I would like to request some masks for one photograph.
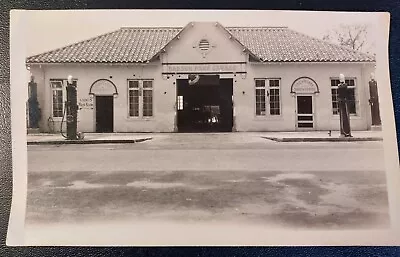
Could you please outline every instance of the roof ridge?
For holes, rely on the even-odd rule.
[[[56,48],[48,51],[44,51],[44,52],[27,57],[26,59],[29,59],[37,57],[45,54],[49,54],[53,52],[65,49],[76,45],[100,38],[117,32],[121,30],[122,29],[119,29],[115,30],[108,32],[95,36],[85,39],[79,41],[74,43],[69,44],[65,46]]]
[[[230,29],[237,28],[241,28],[258,29],[288,29],[288,26],[226,26],[225,28]]]
[[[145,26],[123,26],[119,28],[122,29],[161,29],[159,28],[166,29],[181,29],[185,26],[147,26],[149,27]]]
[[[288,28],[288,30],[299,35],[315,40],[322,43],[327,44],[340,49],[350,51],[355,54],[359,54],[365,57],[370,58],[375,61],[375,56],[369,54],[353,49],[352,48],[337,44],[315,37],[311,36],[301,32],[291,29]]]
[[[119,28],[122,29],[154,29],[152,30],[159,29],[182,29],[187,26],[123,26]],[[240,28],[259,29],[288,29],[288,26],[226,26],[220,25],[228,29],[229,28],[233,29],[234,28]]]

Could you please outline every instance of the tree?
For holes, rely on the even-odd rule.
[[[357,51],[361,51],[371,53],[373,45],[371,42],[368,42],[368,37],[369,26],[364,24],[360,25],[359,24],[347,25],[342,24],[336,29],[330,30],[324,35],[322,39],[334,43],[338,43],[338,44],[352,49]]]

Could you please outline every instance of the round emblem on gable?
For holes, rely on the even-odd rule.
[[[198,41],[195,42],[193,46],[193,48],[194,48],[205,57],[215,46],[215,45],[210,42],[205,36]]]
[[[297,79],[296,79],[292,85],[291,89],[291,93],[304,94],[310,94],[319,93],[319,89],[317,83],[312,79],[308,77],[301,77]]]
[[[210,48],[210,44],[208,40],[207,39],[204,39],[200,40],[200,41],[198,46],[199,50],[204,51],[208,51]]]

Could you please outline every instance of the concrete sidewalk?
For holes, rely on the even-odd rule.
[[[383,141],[383,136],[381,131],[356,131],[352,132],[353,136],[352,138],[341,138],[339,131],[332,131],[331,135],[329,135],[328,131],[311,131],[309,132],[244,132],[222,133],[210,133],[214,136],[219,134],[224,135],[231,135],[227,138],[221,138],[221,140],[232,140],[236,135],[241,138],[245,135],[248,135],[248,140],[251,140],[254,136],[279,142],[329,142],[352,141]],[[34,145],[59,144],[90,144],[121,143],[136,143],[158,138],[163,138],[167,137],[173,140],[175,136],[179,142],[182,141],[183,134],[179,133],[85,133],[84,140],[67,140],[59,134],[50,134],[43,133],[39,134],[27,134],[27,145]],[[211,135],[206,133],[193,133],[193,135],[203,134],[206,135]],[[184,139],[186,138],[188,134],[185,134]]]
[[[383,135],[382,131],[352,131],[352,137],[341,137],[339,131],[331,131],[331,134],[327,131],[305,131],[303,132],[269,132],[261,133],[261,137],[271,140],[279,142],[337,142],[368,141],[383,141]]]
[[[151,133],[84,133],[84,140],[66,140],[60,133],[54,134],[41,133],[39,134],[27,134],[27,145],[35,145],[58,144],[94,144],[117,143],[136,143],[145,141],[150,140],[155,136]]]

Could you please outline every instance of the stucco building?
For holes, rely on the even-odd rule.
[[[84,132],[174,132],[197,131],[286,131],[309,130],[339,130],[336,89],[339,73],[345,74],[351,92],[352,100],[349,105],[351,116],[351,126],[353,130],[367,130],[371,128],[370,92],[368,86],[369,79],[375,65],[374,57],[302,34],[285,27],[226,27],[214,22],[192,22],[182,28],[168,27],[137,28],[133,27],[125,28],[58,49],[27,58],[27,63],[38,86],[38,98],[41,111],[40,130],[44,132],[55,132],[60,130],[66,96],[65,88],[68,75],[72,75],[77,85],[79,110],[78,115],[78,130]]]

